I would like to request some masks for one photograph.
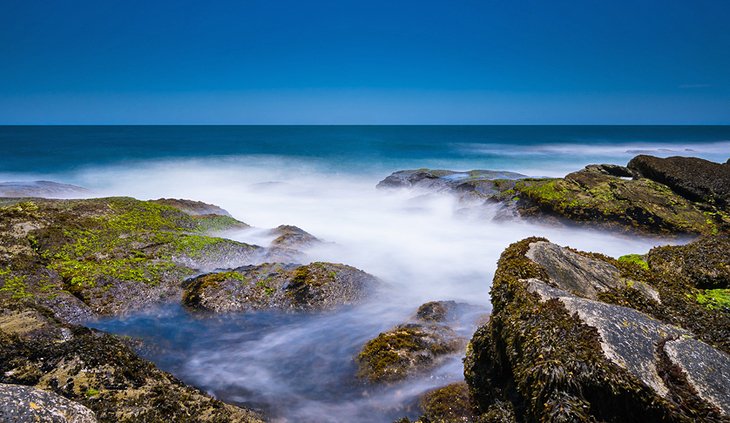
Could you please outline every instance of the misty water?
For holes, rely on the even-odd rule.
[[[391,172],[407,168],[485,169],[514,171],[533,176],[561,176],[591,163],[625,163],[639,151],[659,155],[693,155],[718,160],[730,149],[730,142],[719,140],[691,143],[691,149],[654,142],[601,143],[549,143],[515,146],[498,143],[461,143],[457,141],[450,144],[448,156],[435,154],[412,154],[391,154],[381,160],[371,151],[358,161],[355,153],[324,157],[301,154],[230,154],[195,157],[166,157],[162,152],[153,158],[78,164],[53,171],[0,172],[3,180],[49,179],[77,184],[91,189],[93,196],[126,195],[141,199],[186,198],[219,205],[255,229],[224,234],[235,240],[262,245],[271,241],[265,230],[283,224],[296,225],[326,242],[305,250],[307,260],[344,263],[371,273],[385,282],[365,304],[328,313],[288,314],[265,312],[200,317],[172,305],[127,316],[90,322],[90,326],[141,340],[140,353],[184,381],[223,400],[262,410],[276,422],[388,422],[401,416],[418,416],[417,397],[430,389],[462,379],[462,355],[455,355],[436,369],[402,383],[374,387],[357,380],[354,358],[363,344],[377,334],[409,319],[421,303],[434,300],[454,300],[475,306],[462,316],[454,329],[468,338],[490,309],[489,289],[499,255],[509,244],[529,236],[543,236],[556,243],[616,257],[630,253],[642,253],[669,240],[515,220],[496,219],[498,206],[464,203],[449,195],[407,190],[379,190],[374,186]],[[229,263],[233,268],[246,263]]]

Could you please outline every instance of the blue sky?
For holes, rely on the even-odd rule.
[[[302,124],[730,124],[730,2],[694,0],[458,1],[401,0],[215,1],[66,1],[4,0],[0,6],[0,124],[151,123]]]

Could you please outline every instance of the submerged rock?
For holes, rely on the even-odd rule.
[[[356,359],[358,366],[358,377],[369,382],[395,382],[436,367],[448,356],[461,351],[467,341],[447,325],[454,321],[456,308],[469,306],[451,301],[433,301],[419,307],[412,322],[401,324],[379,335],[365,344]]]
[[[5,384],[0,383],[0,421],[6,422],[23,423],[49,422],[58,423],[96,423],[97,419],[92,411],[86,407],[56,394],[31,387]]]
[[[412,423],[427,423],[431,422],[448,423],[468,423],[475,422],[478,417],[475,413],[475,408],[467,385],[463,382],[459,382],[432,390],[421,396],[419,403],[423,412],[422,416]],[[397,421],[397,423],[410,423],[411,421],[407,417]]]
[[[302,250],[321,243],[321,240],[300,228],[290,225],[281,225],[271,230],[267,234],[275,236],[268,246],[264,260],[268,262],[293,262],[297,263],[306,262],[306,256]]]
[[[223,272],[202,275],[187,282],[182,301],[186,306],[196,310],[215,312],[238,312],[256,310],[311,311],[332,310],[342,306],[358,304],[370,294],[379,282],[375,277],[353,267],[341,264],[317,262],[307,265],[301,265],[273,263],[246,266]]]
[[[17,198],[28,197],[51,198],[61,198],[84,197],[91,193],[88,189],[73,185],[60,183],[49,181],[33,181],[31,182],[4,182],[0,183],[0,197],[10,197]]]
[[[599,254],[584,253],[560,247],[538,238],[529,238],[510,246],[501,256],[492,289],[493,313],[488,324],[476,331],[467,349],[465,375],[479,412],[486,421],[498,414],[509,421],[691,421],[727,421],[730,417],[730,360],[728,340],[730,320],[722,311],[704,309],[691,295],[697,289],[660,270],[631,261],[618,261]],[[636,287],[644,283],[646,291]]]

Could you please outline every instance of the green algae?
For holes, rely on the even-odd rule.
[[[730,310],[730,289],[710,289],[706,290],[700,290],[696,295],[696,301],[707,308],[713,310]]]
[[[635,265],[643,269],[648,271],[649,267],[648,263],[644,260],[643,256],[639,254],[628,254],[620,257],[618,259],[619,262]]]

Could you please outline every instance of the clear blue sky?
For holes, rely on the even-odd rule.
[[[0,4],[0,124],[110,123],[373,124],[590,124],[730,124],[730,0],[613,0],[537,1],[443,0],[377,0],[147,1],[3,0]]]

